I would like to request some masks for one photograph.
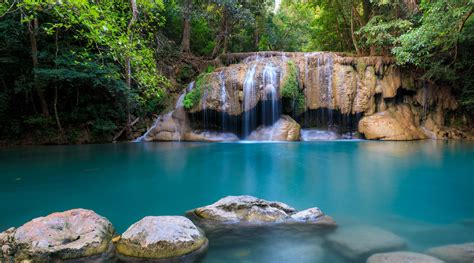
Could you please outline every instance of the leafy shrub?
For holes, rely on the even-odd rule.
[[[202,95],[203,85],[206,85],[205,80],[210,74],[214,69],[214,67],[210,66],[209,66],[207,70],[207,73],[203,73],[199,75],[195,83],[195,88],[194,86],[193,90],[186,94],[183,103],[185,109],[188,110],[192,109],[194,107],[198,104],[201,99]]]

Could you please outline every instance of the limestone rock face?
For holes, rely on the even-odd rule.
[[[383,76],[380,80],[378,84],[378,89],[382,91],[382,97],[385,98],[392,98],[396,96],[398,90],[401,86],[401,77],[400,70],[394,65],[390,65],[383,71]]]
[[[241,115],[243,111],[253,108],[261,101],[267,99],[269,82],[272,81],[278,90],[283,86],[290,72],[288,65],[289,61],[296,66],[300,86],[305,96],[307,109],[314,109],[327,108],[339,111],[344,114],[366,113],[370,114],[374,113],[375,107],[374,95],[380,92],[384,98],[394,98],[401,85],[401,72],[392,60],[387,60],[381,57],[344,57],[339,54],[326,52],[300,53],[301,52],[285,53],[265,52],[246,57],[242,62],[219,68],[207,75],[202,83],[203,91],[201,102],[189,111],[196,112],[205,109],[225,112],[231,116]],[[249,93],[251,98],[244,103],[245,88],[251,88]],[[279,91],[277,96],[282,97]],[[272,73],[268,74],[270,68]]]
[[[198,228],[187,218],[180,216],[150,216],[144,218],[131,226],[123,233],[121,237],[116,243],[116,248],[118,253],[127,257],[147,259],[163,259],[174,258],[182,256],[205,249],[208,242],[202,231]]]
[[[267,127],[262,126],[258,128],[249,135],[247,139],[249,140],[264,141],[298,141],[300,138],[300,134],[301,126],[294,120],[290,117],[286,115],[282,115],[282,117],[275,123],[271,126]]]
[[[474,243],[465,243],[463,244],[457,244],[438,247],[432,248],[426,251],[426,253],[448,262],[457,263],[470,263],[474,262]]]
[[[422,129],[416,125],[416,120],[409,106],[404,104],[392,107],[387,110],[361,119],[359,123],[359,132],[364,134],[367,139],[376,140],[414,140],[427,138]]]
[[[392,252],[390,253],[382,253],[373,255],[368,258],[367,263],[443,263],[443,261],[433,257],[426,255],[418,253],[410,252]]]
[[[189,214],[196,217],[200,220],[212,223],[219,224],[257,225],[291,223],[301,223],[335,227],[337,223],[327,216],[318,208],[313,208],[299,212],[295,209],[281,202],[268,201],[250,196],[229,196],[219,200],[213,204],[193,210]]]
[[[74,209],[63,212],[51,214],[47,216],[34,219],[15,230],[2,234],[3,239],[6,237],[11,243],[3,244],[2,249],[6,250],[7,254],[17,262],[24,260],[29,260],[33,262],[48,262],[59,260],[81,259],[100,255],[107,252],[110,247],[112,237],[115,231],[111,223],[105,218],[98,215],[91,210],[79,209]]]
[[[341,228],[337,230],[328,237],[328,240],[334,249],[349,259],[354,260],[363,260],[369,256],[376,253],[400,250],[406,245],[405,241],[393,233],[380,228],[369,226],[352,226],[354,227]]]
[[[236,141],[240,140],[239,139],[235,134],[231,133],[218,132],[210,131],[189,131],[191,132],[187,132],[184,136],[184,140],[189,141],[193,141],[212,142],[235,141]]]
[[[186,131],[188,126],[186,120],[186,116],[183,108],[179,108],[166,114],[158,116],[153,127],[143,136],[143,141],[178,141],[182,139],[182,134]]]

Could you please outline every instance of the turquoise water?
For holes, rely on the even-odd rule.
[[[465,143],[426,141],[418,142],[329,141],[325,142],[271,143],[146,143],[101,145],[20,147],[0,150],[0,230],[19,225],[33,218],[55,212],[79,207],[91,209],[108,218],[120,233],[143,217],[149,215],[180,215],[190,209],[212,203],[224,196],[248,194],[267,199],[282,201],[298,209],[317,206],[330,215],[343,227],[357,224],[374,225],[396,233],[408,242],[408,250],[420,251],[436,245],[474,241],[474,144]],[[298,258],[298,262],[344,262],[337,255],[324,246],[324,240],[319,236],[306,233],[283,233],[270,230],[266,232],[237,232],[211,233],[209,250],[203,262],[287,262],[289,257]]]

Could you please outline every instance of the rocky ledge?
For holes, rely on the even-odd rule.
[[[101,261],[101,258],[107,257],[111,249],[110,242],[115,232],[111,223],[105,218],[90,210],[80,209],[74,209],[69,211],[54,213],[44,217],[40,217],[33,220],[16,229],[12,228],[0,234],[0,244],[2,248],[0,255],[0,262],[52,262],[76,259],[84,259],[88,258],[88,261]]]
[[[298,211],[284,203],[272,201],[268,201],[251,196],[229,196],[221,199],[215,203],[207,206],[198,208],[188,212],[188,216],[196,220],[200,223],[207,226],[218,225],[236,225],[259,226],[274,224],[309,224],[318,226],[331,228],[337,226],[336,222],[330,217],[326,215],[318,208],[310,208],[302,211]]]
[[[114,240],[119,257],[125,257],[126,261],[130,261],[130,259],[170,259],[182,257],[192,257],[196,256],[201,252],[207,248],[208,241],[203,232],[188,219],[181,216],[150,216],[144,218],[131,226],[118,238]]]

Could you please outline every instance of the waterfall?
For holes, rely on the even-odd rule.
[[[262,76],[264,89],[265,89],[265,97],[263,101],[263,105],[262,118],[264,124],[272,124],[277,121],[280,116],[280,112],[278,103],[279,97],[278,91],[279,85],[279,80],[277,72],[277,68],[271,63],[267,63],[264,68]],[[269,120],[267,120],[267,116],[268,108],[270,108],[271,115]]]
[[[255,84],[255,75],[257,64],[254,64],[248,72],[247,70],[245,77],[243,85],[243,90],[244,94],[243,99],[243,104],[244,108],[243,109],[244,113],[243,124],[244,137],[245,136],[249,135],[253,129],[256,123],[256,112],[255,107],[257,98],[255,97],[257,96]]]
[[[326,61],[325,60],[324,74],[326,79],[327,85],[327,86],[326,90],[327,94],[326,98],[328,107],[328,127],[334,124],[333,115],[333,113],[331,107],[333,104],[332,84],[333,80],[333,65],[334,67],[333,57],[330,55],[328,55]]]
[[[227,94],[226,87],[226,81],[224,71],[221,71],[219,74],[220,88],[220,100],[222,112],[222,116],[221,123],[222,130],[226,130],[227,126],[226,120],[225,113],[229,105],[228,104]]]
[[[207,109],[207,105],[208,89],[206,88],[202,88],[203,90],[202,89],[203,94],[201,98],[201,107],[203,114],[203,119],[204,129],[206,129],[206,131],[209,127],[209,118]]]

